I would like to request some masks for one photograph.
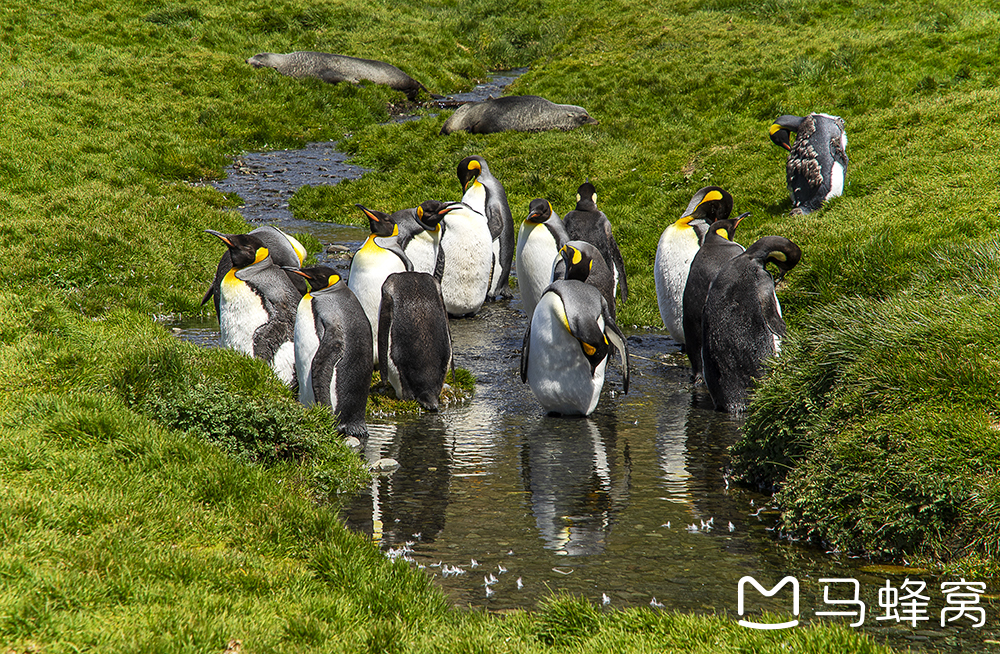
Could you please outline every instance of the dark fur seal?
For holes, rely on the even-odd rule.
[[[393,65],[380,61],[327,53],[306,51],[299,51],[285,54],[269,53],[261,53],[247,59],[247,63],[256,68],[269,67],[284,75],[298,78],[303,77],[314,77],[328,83],[348,82],[356,84],[363,80],[385,85],[405,93],[410,100],[414,99],[421,90],[426,91],[424,86]]]
[[[465,131],[477,134],[483,134],[506,131],[540,131],[556,129],[567,130],[586,124],[598,124],[581,106],[557,104],[538,96],[526,95],[496,98],[488,98],[482,102],[465,104],[458,108],[442,127],[441,134],[446,135],[456,131]]]

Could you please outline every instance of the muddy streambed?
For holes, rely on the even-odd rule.
[[[686,358],[670,338],[657,330],[625,327],[633,357],[630,393],[622,394],[619,364],[610,364],[602,400],[590,419],[545,417],[527,385],[520,383],[518,364],[526,320],[516,299],[487,304],[476,317],[451,321],[456,365],[470,370],[478,380],[473,400],[435,414],[371,420],[363,455],[369,462],[388,457],[400,462],[398,470],[377,477],[343,512],[349,528],[371,535],[389,556],[405,558],[424,570],[458,605],[497,610],[529,608],[555,593],[569,593],[612,608],[657,605],[687,612],[737,615],[740,579],[749,575],[769,589],[788,575],[799,581],[801,622],[824,619],[849,624],[855,617],[816,617],[815,612],[844,610],[824,602],[824,579],[857,579],[867,610],[863,626],[899,644],[925,649],[977,648],[996,634],[966,626],[941,628],[939,618],[944,602],[939,580],[921,571],[866,566],[865,561],[788,542],[773,531],[774,515],[763,508],[768,499],[731,486],[725,475],[728,447],[737,437],[740,424],[714,411],[707,393],[690,385]],[[243,154],[218,189],[239,194],[246,204],[239,209],[252,226],[268,221],[288,232],[311,232],[324,243],[356,249],[367,235],[365,228],[293,220],[287,200],[303,184],[332,184],[365,171],[349,164],[333,143],[317,143],[300,150]],[[930,620],[917,624],[880,621],[879,591],[888,581],[898,588],[907,576],[927,582]],[[767,609],[787,615],[792,607],[788,589],[768,599],[748,585],[744,603],[748,615]],[[210,346],[218,345],[217,324],[178,325],[179,336]],[[346,257],[321,253],[320,261],[346,270]],[[853,597],[844,581],[829,591],[832,598]],[[986,629],[995,632],[997,608],[992,607]]]

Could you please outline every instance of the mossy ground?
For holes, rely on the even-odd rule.
[[[218,244],[201,230],[244,231],[230,198],[191,182],[218,177],[237,153],[335,138],[375,173],[331,189],[306,189],[294,201],[298,215],[348,220],[355,202],[389,210],[459,194],[453,168],[466,154],[483,154],[506,185],[518,222],[532,198],[545,196],[564,213],[584,177],[592,179],[624,251],[632,289],[621,323],[658,325],[650,264],[658,236],[700,185],[724,185],[753,216],[741,226],[741,241],[776,232],[797,241],[807,254],[781,294],[793,332],[785,355],[751,411],[743,462],[766,481],[781,481],[762,452],[788,441],[794,467],[781,492],[788,527],[864,550],[994,557],[996,514],[997,358],[990,348],[996,323],[998,195],[995,175],[999,14],[987,1],[912,3],[690,0],[656,5],[639,1],[561,3],[538,0],[396,3],[195,0],[186,2],[11,0],[0,11],[0,383],[7,400],[0,409],[0,637],[13,651],[220,652],[236,637],[247,651],[787,651],[879,651],[860,635],[840,628],[801,629],[781,635],[750,633],[729,621],[639,610],[599,614],[587,603],[562,597],[534,612],[498,617],[452,611],[423,575],[383,558],[371,544],[345,531],[335,518],[338,499],[365,476],[357,459],[328,437],[329,418],[300,408],[261,363],[176,342],[153,318],[206,315],[199,302],[219,258]],[[417,121],[382,125],[403,95],[375,85],[332,86],[249,68],[242,61],[258,51],[322,50],[392,61],[437,94],[466,88],[493,68],[532,66],[510,91],[585,106],[601,124],[570,132],[437,137],[447,111]],[[789,219],[780,152],[766,140],[766,124],[779,113],[840,113],[849,125],[851,166],[845,196],[814,217]],[[248,406],[268,440],[248,439],[224,425],[246,425]],[[873,525],[894,524],[890,541]]]

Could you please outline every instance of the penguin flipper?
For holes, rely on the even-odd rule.
[[[439,283],[442,279],[445,266],[445,256],[443,248],[439,248],[433,276]]]
[[[623,257],[611,231],[611,227],[609,221],[605,225],[605,229],[608,239],[612,261],[612,265],[619,271],[619,284],[621,288],[622,302],[627,301],[627,283]]]
[[[520,363],[520,371],[522,383],[527,383],[530,341],[531,331],[531,324],[532,316],[529,315],[527,326],[523,340]]]
[[[313,392],[317,402],[332,407],[332,399],[333,395],[331,385],[334,369],[343,356],[345,345],[342,338],[337,334],[336,330],[327,330],[327,335],[320,341],[320,345],[311,363]]]
[[[606,302],[602,299],[602,303],[604,307],[605,334],[609,340],[617,349],[619,353],[622,366],[623,376],[623,392],[628,394],[630,375],[630,359],[628,353],[627,339],[614,320],[610,315],[610,311]]]

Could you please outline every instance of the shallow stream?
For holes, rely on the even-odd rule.
[[[896,644],[943,651],[989,648],[984,639],[996,639],[997,606],[988,607],[987,628],[940,627],[941,581],[918,570],[865,566],[865,561],[789,543],[771,531],[775,516],[762,508],[767,499],[730,486],[725,475],[728,447],[736,438],[740,424],[713,410],[707,393],[690,385],[687,361],[670,338],[657,330],[626,329],[632,356],[631,392],[622,395],[618,362],[609,365],[604,393],[596,412],[587,419],[547,418],[519,376],[518,365],[526,319],[516,299],[486,305],[475,317],[451,321],[456,365],[470,370],[478,381],[472,401],[435,414],[371,420],[363,454],[369,462],[388,457],[400,462],[397,471],[379,476],[343,512],[349,528],[374,536],[389,556],[402,556],[424,569],[457,605],[499,610],[530,608],[555,593],[569,593],[612,608],[656,605],[687,612],[737,615],[740,579],[749,575],[768,589],[790,574],[800,583],[800,620],[853,621],[851,617],[815,617],[815,612],[844,609],[824,602],[824,579],[842,579],[829,590],[833,598],[852,597],[847,579],[858,580],[867,611],[863,625]],[[218,189],[239,194],[247,203],[240,210],[250,223],[270,222],[289,232],[309,231],[323,242],[356,249],[368,232],[358,227],[294,221],[287,209],[288,198],[303,184],[331,184],[364,171],[347,163],[331,142],[299,150],[248,154],[240,157]],[[913,625],[875,619],[886,611],[879,604],[879,591],[888,581],[898,588],[907,576],[927,582],[930,619]],[[788,589],[768,599],[748,585],[745,608],[751,621],[764,609],[787,615],[792,607]],[[218,342],[216,325],[181,325],[180,336],[211,346]],[[321,254],[320,259],[344,268],[346,259]]]

